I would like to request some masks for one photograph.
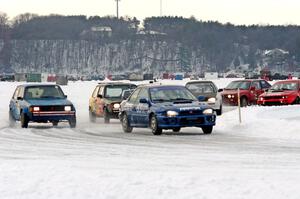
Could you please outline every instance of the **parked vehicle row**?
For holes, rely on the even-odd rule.
[[[300,80],[289,80],[279,81],[275,83],[271,86],[267,81],[263,80],[237,80],[239,81],[234,81],[230,83],[227,87],[222,90],[222,96],[224,104],[233,105],[238,105],[238,89],[240,93],[240,103],[242,107],[254,104],[263,105],[283,105],[300,104]]]

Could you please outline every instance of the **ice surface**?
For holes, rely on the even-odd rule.
[[[234,108],[217,118],[217,124],[211,135],[203,135],[201,129],[193,128],[184,128],[180,134],[167,131],[161,136],[153,136],[149,129],[134,129],[133,134],[124,134],[118,120],[112,120],[111,124],[104,124],[101,118],[94,124],[90,123],[88,117],[88,100],[97,82],[76,82],[62,87],[77,109],[78,125],[77,129],[70,129],[67,124],[61,124],[55,129],[51,125],[37,124],[30,124],[29,129],[21,129],[19,124],[13,128],[8,127],[8,104],[15,88],[19,83],[12,83],[0,82],[0,198],[40,198],[70,198],[74,199],[99,198],[219,198],[231,199],[236,198],[273,198],[300,198],[299,184],[300,178],[300,106],[266,107],[253,106],[242,109],[242,125],[238,121],[238,111]],[[214,82],[221,88],[228,84],[229,80],[222,79]],[[163,81],[167,84],[184,84],[184,81]]]

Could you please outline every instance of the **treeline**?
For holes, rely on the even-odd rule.
[[[95,16],[89,17],[81,15],[79,16],[66,16],[58,15],[40,16],[28,13],[20,15],[10,21],[4,13],[0,13],[0,39],[8,38],[12,40],[92,40],[96,39],[88,34],[82,35],[93,26],[106,26],[112,28],[112,34],[108,37],[96,38],[105,42],[116,42],[140,39],[163,40],[170,42],[181,43],[183,54],[187,54],[191,51],[198,52],[205,56],[209,61],[215,63],[217,69],[228,65],[237,57],[242,57],[245,62],[253,65],[257,64],[256,61],[257,50],[262,50],[280,48],[289,51],[291,56],[295,61],[300,62],[300,27],[292,25],[282,26],[275,26],[269,25],[263,26],[259,25],[243,26],[236,26],[230,23],[224,24],[212,21],[199,21],[193,17],[189,18],[175,17],[155,17],[147,18],[142,22],[135,18],[125,17],[117,19],[116,17],[109,16],[103,17]],[[144,30],[144,34],[137,34],[140,30]],[[150,31],[155,32],[150,35]],[[239,60],[235,60],[237,65]]]

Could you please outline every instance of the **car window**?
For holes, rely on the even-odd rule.
[[[128,102],[133,103],[135,103],[137,101],[138,95],[141,90],[142,89],[136,89],[133,93],[128,100]]]
[[[253,81],[252,84],[253,88],[254,86],[256,90],[260,90],[261,88],[259,81]]]
[[[25,92],[24,93],[24,98],[27,99],[39,99],[56,98],[63,98],[65,97],[63,92],[62,91],[59,86],[54,86],[50,85],[52,86],[34,86],[26,88]]]
[[[203,82],[199,83],[193,83],[187,84],[187,88],[194,93],[215,93],[217,92],[215,86],[213,84],[206,82]]]
[[[92,96],[93,97],[97,97],[98,92],[99,88],[99,86],[97,86],[94,90]]]
[[[122,85],[107,85],[104,90],[104,97],[110,99],[115,99],[113,100],[121,99],[123,91],[126,90],[127,90],[135,88],[131,85],[127,85],[126,84]]]
[[[267,82],[263,80],[264,81],[260,81],[262,89],[263,88],[264,89],[265,88],[269,88],[270,86],[271,85]]]
[[[138,103],[140,99],[149,99],[148,89],[146,88],[142,88],[137,97],[137,101]]]
[[[24,87],[20,87],[19,90],[17,97],[19,97],[23,98],[24,96],[23,97],[24,91]]]
[[[150,89],[150,94],[152,102],[157,103],[167,102],[174,101],[180,101],[184,100],[193,101],[197,100],[193,94],[186,88],[185,87],[173,86],[170,86],[166,87],[155,87]]]
[[[19,91],[20,87],[17,87],[13,95],[13,99],[17,99],[17,98]]]

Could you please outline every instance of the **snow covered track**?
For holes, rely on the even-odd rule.
[[[184,128],[180,134],[167,131],[161,136],[153,136],[148,129],[136,129],[130,134],[124,134],[118,120],[112,120],[111,124],[105,125],[100,118],[94,125],[88,121],[87,100],[95,83],[75,83],[63,88],[77,108],[78,118],[78,128],[70,129],[67,124],[60,124],[55,129],[50,125],[31,124],[28,129],[21,129],[18,124],[13,129],[8,126],[7,111],[8,101],[14,87],[12,83],[1,87],[0,128],[0,198],[98,198],[229,198],[300,198],[298,183],[300,179],[300,106],[272,107],[261,107],[255,106],[242,109],[243,124],[238,124],[237,110],[232,110],[217,118],[217,125],[211,135],[203,135],[201,129],[193,128]]]

